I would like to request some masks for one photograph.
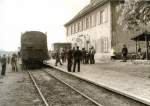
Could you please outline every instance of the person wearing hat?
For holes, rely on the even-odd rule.
[[[61,54],[59,49],[57,49],[55,55],[56,60],[55,65],[56,67],[59,62],[61,66],[62,65],[61,60]]]
[[[11,59],[12,71],[17,72],[18,71],[17,64],[17,55],[15,54],[13,54]]]
[[[74,61],[73,72],[75,72],[76,64],[78,65],[78,72],[80,72],[80,64],[82,53],[79,49],[79,47],[77,45],[77,50],[75,50],[74,55]]]
[[[6,56],[4,54],[1,59],[1,64],[2,68],[1,75],[4,76],[5,76],[6,68]]]
[[[122,50],[122,52],[123,62],[126,62],[127,60],[128,49],[127,48],[125,44],[124,43]]]

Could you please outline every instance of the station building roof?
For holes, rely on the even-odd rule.
[[[71,20],[67,22],[64,26],[66,26],[72,23],[78,19],[89,13],[99,7],[110,1],[112,2],[119,1],[125,1],[123,0],[92,0],[89,4],[82,9],[79,13],[76,13],[78,14],[74,16]]]

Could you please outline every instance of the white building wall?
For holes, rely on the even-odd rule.
[[[73,46],[79,46],[81,48],[85,47],[87,49],[91,47],[92,45],[96,49],[96,53],[95,58],[97,60],[106,59],[110,58],[111,52],[112,51],[111,48],[111,18],[110,7],[110,3],[108,3],[104,5],[103,6],[98,8],[89,14],[85,16],[78,20],[77,21],[77,22],[83,20],[84,20],[85,23],[86,17],[87,17],[94,14],[97,14],[96,26],[94,27],[93,28],[90,24],[91,28],[87,29],[86,30],[84,25],[84,28],[85,30],[73,34],[68,36],[67,39],[68,42],[72,42]],[[107,21],[104,23],[100,24],[100,22],[99,17],[100,13],[103,9],[107,9]]]

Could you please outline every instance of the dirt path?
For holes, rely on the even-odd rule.
[[[0,76],[0,106],[43,106],[40,99],[37,94],[35,89],[31,82],[27,73],[28,72],[22,72],[20,69],[19,72],[12,72],[11,69],[10,65],[7,65],[6,76],[4,77]],[[0,69],[1,71],[1,67]]]

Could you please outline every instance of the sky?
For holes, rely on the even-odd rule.
[[[77,14],[82,8],[88,4],[89,4],[90,0],[0,0],[0,50],[13,51],[17,50],[20,45],[21,32],[30,31],[32,30],[37,31],[47,32],[48,46],[48,48],[50,48],[52,43],[57,42],[65,42],[66,40],[64,24],[67,22]]]

